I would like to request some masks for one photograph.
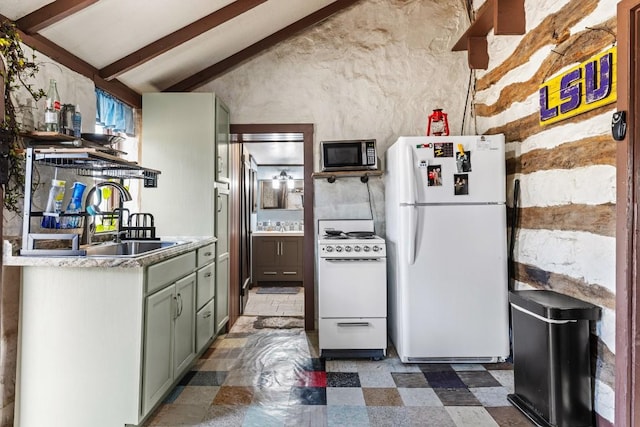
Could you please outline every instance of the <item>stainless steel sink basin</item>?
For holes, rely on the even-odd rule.
[[[133,240],[116,243],[106,243],[89,246],[85,248],[87,256],[127,257],[133,257],[141,255],[182,244],[187,242],[169,241],[140,241]]]

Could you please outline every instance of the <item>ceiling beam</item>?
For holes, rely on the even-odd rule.
[[[100,77],[97,69],[91,65],[47,39],[37,34],[31,36],[18,28],[19,34],[23,43],[29,46],[36,51],[45,55],[60,64],[92,80],[97,87],[109,93],[129,105],[135,108],[142,108],[142,96],[121,82],[116,80],[108,82]],[[0,13],[0,20],[11,21]]]
[[[268,0],[238,0],[230,4],[148,45],[105,67],[100,70],[100,76],[106,80],[110,80],[182,44],[242,14],[267,1]]]
[[[97,2],[99,0],[56,0],[21,18],[16,21],[16,26],[24,32],[28,34],[34,34],[43,29],[58,22],[63,19]]]
[[[326,19],[332,15],[356,3],[361,0],[337,0],[332,3],[265,38],[229,57],[211,66],[204,69],[164,90],[164,92],[189,92],[207,83],[268,48],[269,48],[299,32],[308,28]]]

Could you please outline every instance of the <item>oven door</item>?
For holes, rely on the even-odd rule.
[[[341,318],[386,317],[387,309],[386,258],[368,259],[343,259],[319,258],[319,316],[323,318]]]

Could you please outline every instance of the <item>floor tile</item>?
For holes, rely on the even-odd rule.
[[[434,388],[435,393],[445,406],[481,406],[481,405],[477,398],[466,388]]]
[[[179,425],[182,426],[199,426],[206,414],[209,407],[208,405],[196,405],[174,404],[169,404],[161,407],[157,414],[153,417],[147,425],[150,426],[174,427]]]
[[[241,348],[246,346],[247,340],[246,338],[227,338],[222,341],[217,348]]]
[[[459,427],[500,427],[497,423],[484,407],[447,407],[446,409],[456,425]]]
[[[253,388],[249,387],[231,386],[221,386],[213,400],[213,405],[248,405],[252,402],[253,394]]]
[[[452,370],[448,371],[443,371],[437,372],[433,371],[423,372],[426,378],[429,385],[433,388],[466,388],[465,384],[462,381],[455,371]]]
[[[216,386],[185,386],[179,396],[175,399],[174,403],[179,404],[189,404],[204,405],[208,406],[211,405],[220,387]]]
[[[484,407],[505,407],[512,405],[507,401],[508,390],[504,387],[480,387],[478,388],[471,388],[469,389]]]
[[[214,405],[209,407],[201,423],[197,427],[235,427],[242,426],[244,418],[247,412],[249,407],[236,405],[231,406],[227,405]]]
[[[402,399],[397,388],[362,388],[364,399],[367,406],[403,406]]]
[[[440,407],[444,406],[442,402],[439,398],[434,390],[430,388],[399,388],[398,391],[405,406],[419,406]]]
[[[326,388],[322,387],[291,387],[290,402],[291,404],[308,405],[326,405]]]
[[[327,406],[291,406],[289,410],[285,423],[285,427],[327,427]]]
[[[326,360],[326,372],[357,372],[357,365],[356,361],[352,360]]]
[[[419,369],[423,372],[444,372],[453,371],[453,369],[450,364],[439,363],[435,363],[433,364],[418,364]]]
[[[286,418],[288,411],[288,406],[249,406],[243,420],[242,427],[284,427]]]
[[[184,389],[185,385],[177,385],[171,392],[162,402],[166,404],[170,403],[174,403],[176,399],[177,399]]]
[[[444,407],[406,407],[409,419],[409,425],[413,427],[457,427],[450,415]],[[475,427],[473,426],[465,426],[468,427]]]
[[[529,421],[529,419],[516,408],[510,405],[511,406],[499,407],[490,407],[486,408],[487,412],[493,417],[500,427],[534,427],[535,425]]]
[[[221,371],[199,371],[194,374],[186,385],[191,386],[219,386],[223,384],[227,376],[227,372]]]
[[[256,387],[253,391],[252,405],[279,406],[289,406],[291,387]]]
[[[475,387],[498,387],[502,385],[487,371],[465,371],[463,372],[457,372],[458,376],[466,386],[470,388]]]
[[[374,407],[368,406],[367,411],[369,418],[370,425],[373,427],[396,427],[409,425],[409,413],[405,407]]]
[[[223,385],[228,386],[243,386],[248,387],[255,386],[259,385],[262,373],[253,371],[243,370],[238,369],[233,371],[228,372]]]
[[[482,364],[451,364],[452,369],[456,371],[485,371],[486,369],[484,365]]]
[[[370,427],[369,418],[366,406],[327,406],[327,417],[328,425],[334,427]]]
[[[327,372],[326,375],[327,387],[361,387],[360,379],[358,373],[352,372]]]
[[[297,373],[297,379],[294,385],[302,387],[327,387],[327,379],[326,372],[322,371],[302,371]]]
[[[237,359],[221,358],[211,358],[203,361],[199,366],[199,370],[212,371],[227,371],[232,370],[237,363],[238,363]]]
[[[395,382],[392,377],[390,372],[365,371],[358,373],[360,381],[362,387],[377,387],[381,388],[396,387]]]
[[[361,388],[357,387],[327,387],[326,392],[328,406],[366,406],[364,396]]]
[[[503,370],[494,370],[490,371],[490,373],[502,386],[506,387],[509,393],[514,393],[514,378],[513,371]]]
[[[425,377],[422,373],[400,373],[392,372],[391,375],[394,381],[396,386],[400,388],[425,388],[429,387]]]

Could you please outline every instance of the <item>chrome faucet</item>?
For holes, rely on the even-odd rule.
[[[120,183],[111,181],[103,181],[96,184],[90,189],[85,198],[85,210],[88,215],[85,219],[82,239],[81,244],[90,244],[93,232],[90,225],[89,216],[93,217],[97,214],[101,213],[99,206],[102,200],[101,192],[98,192],[98,199],[97,203],[94,203],[93,198],[97,190],[103,187],[108,186],[114,187],[120,193],[120,208],[122,208],[123,203],[127,201],[131,201],[132,197],[129,191]],[[122,209],[117,209],[118,215],[118,221],[116,237],[116,241],[120,241],[122,230]],[[91,224],[95,230],[94,222],[92,219]]]

